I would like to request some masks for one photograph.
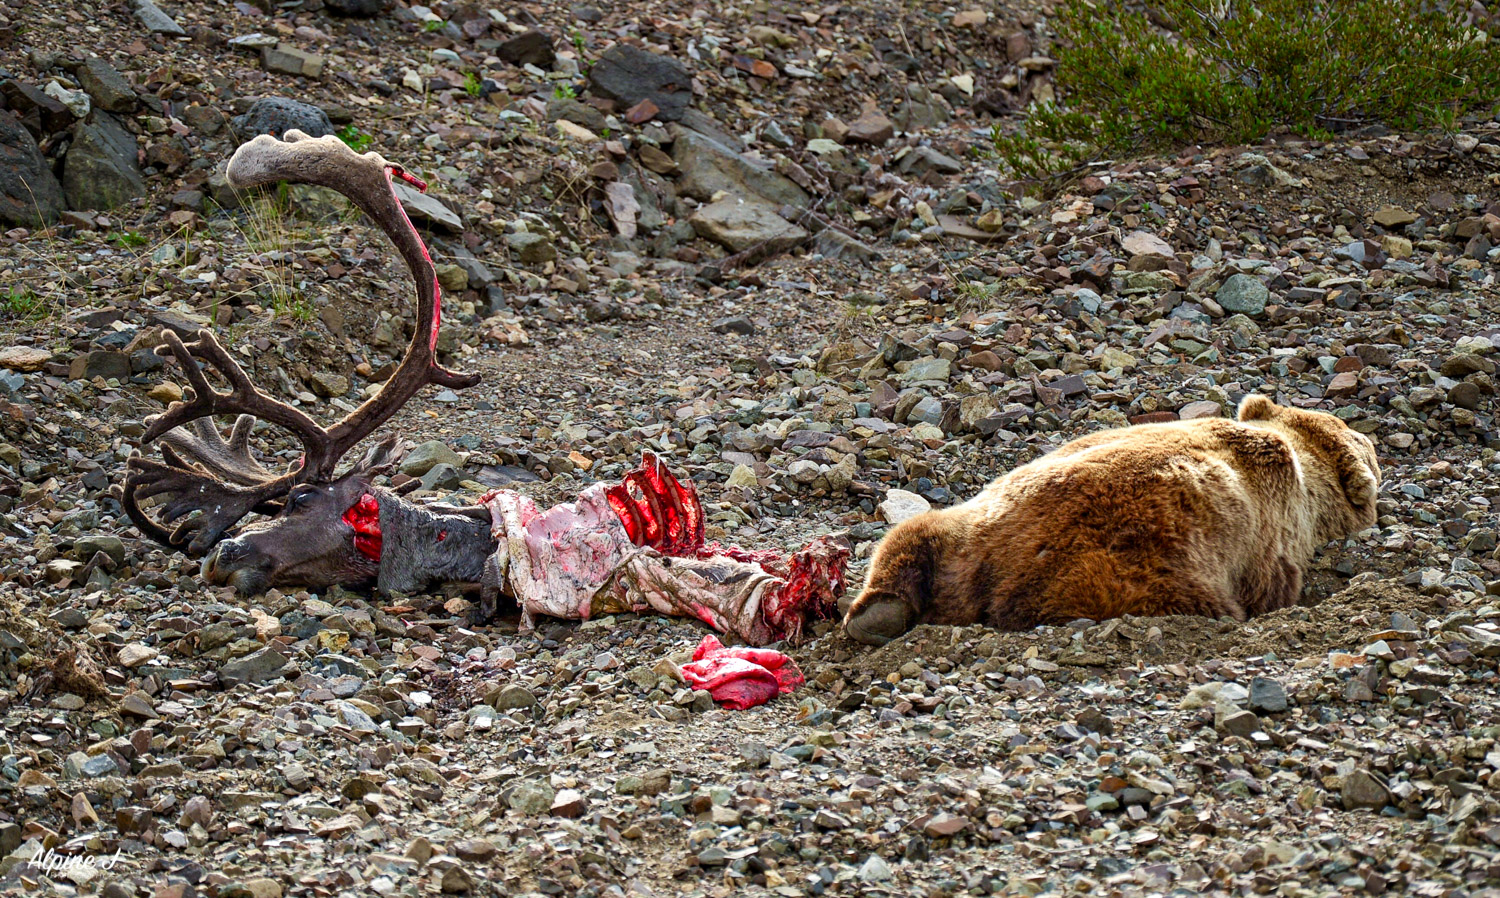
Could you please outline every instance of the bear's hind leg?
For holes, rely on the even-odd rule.
[[[1249,616],[1255,616],[1295,605],[1300,597],[1302,585],[1302,571],[1300,567],[1284,556],[1276,556],[1263,568],[1255,570],[1239,581],[1239,599]]]

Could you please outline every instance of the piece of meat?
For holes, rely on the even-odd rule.
[[[380,506],[376,497],[366,492],[358,502],[346,510],[341,519],[355,531],[354,544],[356,550],[371,560],[380,561],[383,548],[383,539],[379,521]]]
[[[656,457],[647,452],[640,467],[626,474],[620,483],[591,485],[576,500],[542,511],[521,494],[499,489],[480,499],[489,508],[499,547],[487,570],[493,573],[486,588],[504,590],[521,604],[523,630],[532,628],[537,613],[564,619],[586,619],[595,613],[656,611],[664,614],[693,617],[755,646],[800,637],[807,623],[832,616],[844,587],[849,548],[831,537],[821,537],[786,560],[776,553],[704,544],[704,516],[693,484],[680,482]]]
[[[742,710],[762,704],[778,695],[789,693],[805,681],[794,661],[785,654],[771,650],[745,647],[725,647],[714,635],[706,635],[694,653],[692,661],[680,668],[685,680],[694,688],[708,690],[715,700],[731,709]]]

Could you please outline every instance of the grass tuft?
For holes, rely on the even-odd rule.
[[[1467,26],[1444,4],[1420,4],[1402,0],[1151,0],[1151,18],[1117,0],[1065,0],[1057,17],[1057,102],[1034,105],[1021,132],[1007,135],[997,127],[992,135],[997,154],[1020,179],[1047,180],[1104,158],[1198,143],[1248,143],[1280,130],[1317,138],[1376,123],[1403,130],[1452,129],[1463,115],[1492,107],[1500,96],[1500,41]]]

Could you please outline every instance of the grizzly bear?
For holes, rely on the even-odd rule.
[[[876,548],[863,591],[845,614],[845,629],[855,640],[879,646],[920,623],[963,625],[978,623],[1009,630],[1121,616],[1200,615],[1241,619],[1294,604],[1300,594],[1303,568],[1320,545],[1374,525],[1380,474],[1373,442],[1330,414],[1281,407],[1261,395],[1250,395],[1239,405],[1238,420],[1206,419],[1131,426],[1085,436],[1005,475],[960,506],[920,514],[894,527]]]

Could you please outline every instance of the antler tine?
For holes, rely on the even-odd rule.
[[[478,375],[448,370],[437,363],[435,352],[441,313],[440,291],[429,253],[398,200],[390,179],[396,175],[425,191],[425,184],[375,153],[356,154],[336,137],[313,138],[291,129],[282,141],[264,134],[238,148],[225,173],[231,186],[244,188],[281,181],[310,183],[334,189],[354,202],[387,234],[412,272],[417,292],[416,328],[406,354],[380,391],[326,430],[303,412],[258,390],[210,331],[200,331],[190,344],[168,330],[163,343],[181,364],[193,396],[175,403],[148,424],[142,445],[163,437],[163,464],[137,457],[128,460],[121,505],[144,534],[168,545],[203,553],[248,512],[275,508],[270,503],[297,482],[332,478],[339,460],[429,383],[456,389],[477,384]],[[304,453],[301,466],[275,478],[250,455],[248,444],[252,416],[290,430],[300,438]],[[200,358],[219,371],[231,389],[216,392],[195,360]],[[227,442],[212,423],[212,416],[240,412]],[[139,503],[155,497],[164,497],[153,520]],[[390,443],[383,443],[366,461],[367,467],[389,452]],[[165,526],[185,517],[173,530]]]
[[[287,492],[294,483],[309,476],[308,460],[324,459],[329,453],[327,432],[305,413],[258,390],[210,331],[200,330],[195,340],[185,344],[175,332],[165,331],[162,346],[177,359],[193,393],[190,398],[173,402],[164,413],[149,420],[141,445],[161,439],[164,464],[135,457],[128,461],[121,505],[144,535],[170,546],[201,554],[221,538],[226,531],[251,511],[275,511],[271,501]],[[276,477],[252,457],[248,442],[255,418],[285,427],[299,437],[305,458],[302,467]],[[219,371],[231,388],[226,393],[215,390],[197,362],[200,358]],[[227,443],[212,421],[214,415],[239,413]],[[139,501],[165,495],[166,499],[152,521]],[[170,530],[164,526],[195,511],[201,512]]]
[[[245,413],[290,430],[298,436],[310,458],[327,438],[327,432],[305,413],[262,392],[254,386],[239,365],[222,346],[211,332],[205,329],[198,332],[193,342],[184,344],[174,331],[164,331],[164,345],[178,360],[193,392],[192,398],[173,402],[164,413],[151,419],[141,443],[148,443],[179,426],[194,420],[218,414]],[[230,392],[224,393],[214,390],[194,358],[203,358],[221,373],[230,384]]]
[[[253,485],[227,483],[200,469],[186,465],[169,447],[164,447],[165,464],[136,456],[127,460],[127,474],[121,497],[122,506],[132,521],[146,536],[173,548],[185,548],[192,554],[202,554],[217,542],[227,530],[252,511],[272,511],[271,501],[289,490],[298,473],[293,472]],[[140,506],[140,501],[163,495],[167,497],[154,521]],[[183,521],[173,530],[163,526],[185,517],[195,511],[202,513]]]
[[[338,459],[392,416],[424,386],[430,383],[457,389],[474,385],[479,379],[476,374],[451,371],[437,364],[435,352],[441,313],[441,294],[429,253],[394,192],[391,180],[396,175],[424,191],[427,185],[372,151],[358,155],[335,136],[312,138],[298,130],[288,130],[283,141],[264,134],[238,148],[225,173],[232,187],[248,187],[284,180],[311,183],[329,187],[349,198],[381,228],[398,250],[411,271],[416,286],[418,305],[413,336],[406,354],[380,392],[328,429],[327,456],[315,459],[310,454],[307,467],[327,476]]]
[[[241,414],[236,420],[226,442],[210,417],[197,419],[186,426],[175,428],[161,436],[162,452],[169,462],[179,467],[193,466],[205,470],[223,480],[243,486],[254,486],[276,477],[255,459],[249,450],[249,437],[256,419],[250,414]],[[191,460],[187,463],[182,462],[183,457]]]

